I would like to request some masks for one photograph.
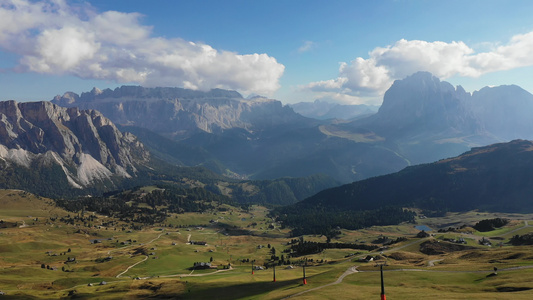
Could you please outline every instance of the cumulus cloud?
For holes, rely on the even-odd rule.
[[[284,66],[266,54],[249,54],[243,55],[227,51],[221,51],[202,43],[196,43],[177,38],[173,39],[152,36],[152,28],[141,24],[141,15],[137,13],[125,13],[114,11],[99,13],[88,5],[73,6],[63,0],[47,0],[38,2],[26,0],[3,0],[0,4],[0,49],[20,55],[20,60],[16,70],[20,72],[35,72],[47,74],[69,74],[84,78],[111,80],[121,83],[135,83],[147,86],[181,86],[194,89],[227,88],[249,93],[271,94],[279,88],[279,79],[284,71]]]
[[[344,94],[356,96],[380,96],[388,89],[394,80],[401,79],[418,71],[429,71],[439,78],[444,79],[454,76],[477,77],[487,73],[513,69],[515,68],[533,65],[533,58],[530,54],[533,49],[533,32],[514,36],[508,44],[496,47],[487,52],[476,53],[474,49],[462,42],[454,42],[448,43],[439,41],[431,42],[416,40],[399,40],[395,44],[384,47],[378,47],[372,50],[367,59],[358,57],[349,63],[341,62],[338,78],[310,83],[299,88],[321,93]]]

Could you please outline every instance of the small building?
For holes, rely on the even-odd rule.
[[[369,255],[368,254],[365,258],[361,258],[357,261],[362,262],[370,262],[374,261],[374,257],[373,257]]]
[[[195,241],[191,240],[190,243],[192,245],[205,245],[203,246],[207,245],[207,242],[205,241]]]
[[[416,236],[418,238],[425,238],[430,236],[431,235],[424,230],[420,231]]]
[[[211,268],[211,263],[209,262],[195,262],[193,266],[193,269],[207,269]]]

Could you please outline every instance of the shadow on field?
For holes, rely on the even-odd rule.
[[[290,280],[273,282],[256,282],[232,285],[228,285],[227,283],[219,285],[213,285],[213,283],[198,284],[190,285],[190,292],[186,290],[183,295],[183,299],[233,299],[248,298],[276,290],[285,288],[296,285],[301,282],[301,279],[294,279]]]

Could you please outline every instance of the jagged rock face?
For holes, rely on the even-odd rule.
[[[426,72],[419,72],[402,80],[396,80],[389,90],[385,93],[383,103],[376,115],[377,122],[383,127],[394,128],[398,130],[408,129],[409,130],[437,132],[443,131],[472,132],[479,128],[472,112],[465,108],[465,102],[470,98],[470,94],[466,93],[462,87],[458,86],[456,90],[449,82],[442,82],[437,78]]]
[[[533,111],[533,95],[517,86],[486,87],[472,94],[466,93],[462,87],[455,88],[447,82],[442,82],[437,78],[426,72],[420,72],[401,80],[395,81],[391,88],[385,94],[383,104],[374,118],[374,124],[391,131],[394,134],[400,130],[415,132],[417,136],[425,132],[433,134],[446,132],[450,136],[484,135],[488,142],[498,142],[521,138],[522,139],[533,139],[533,119],[531,115]]]
[[[95,110],[80,110],[76,108],[63,108],[48,102],[36,102],[18,103],[14,101],[0,102],[0,158],[8,162],[26,166],[35,160],[42,160],[48,163],[57,163],[61,165],[71,184],[76,187],[88,186],[95,180],[109,179],[113,175],[124,177],[134,176],[137,164],[146,162],[148,158],[148,153],[132,134],[122,134],[111,121]]]
[[[61,106],[70,107],[76,106],[82,109],[96,109],[118,124],[139,126],[163,134],[178,137],[186,137],[199,131],[204,131],[210,133],[232,128],[241,128],[251,131],[260,129],[265,126],[280,125],[289,122],[294,122],[304,119],[288,107],[283,107],[280,101],[264,98],[244,99],[238,92],[216,89],[206,92],[196,91],[179,88],[147,88],[135,86],[123,86],[114,90],[107,89],[102,91],[95,88],[90,93],[84,93],[80,96],[70,92],[54,98],[52,102]]]

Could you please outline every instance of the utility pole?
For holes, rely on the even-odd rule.
[[[305,269],[307,261],[307,259],[306,257],[304,262],[303,269],[303,284],[306,285],[307,283],[306,277],[306,273]]]
[[[384,289],[383,271],[383,264],[380,264],[381,281],[381,300],[386,300],[386,297]]]
[[[255,260],[253,260],[251,261],[252,265],[251,263],[252,267],[252,275],[254,275],[254,264]]]

